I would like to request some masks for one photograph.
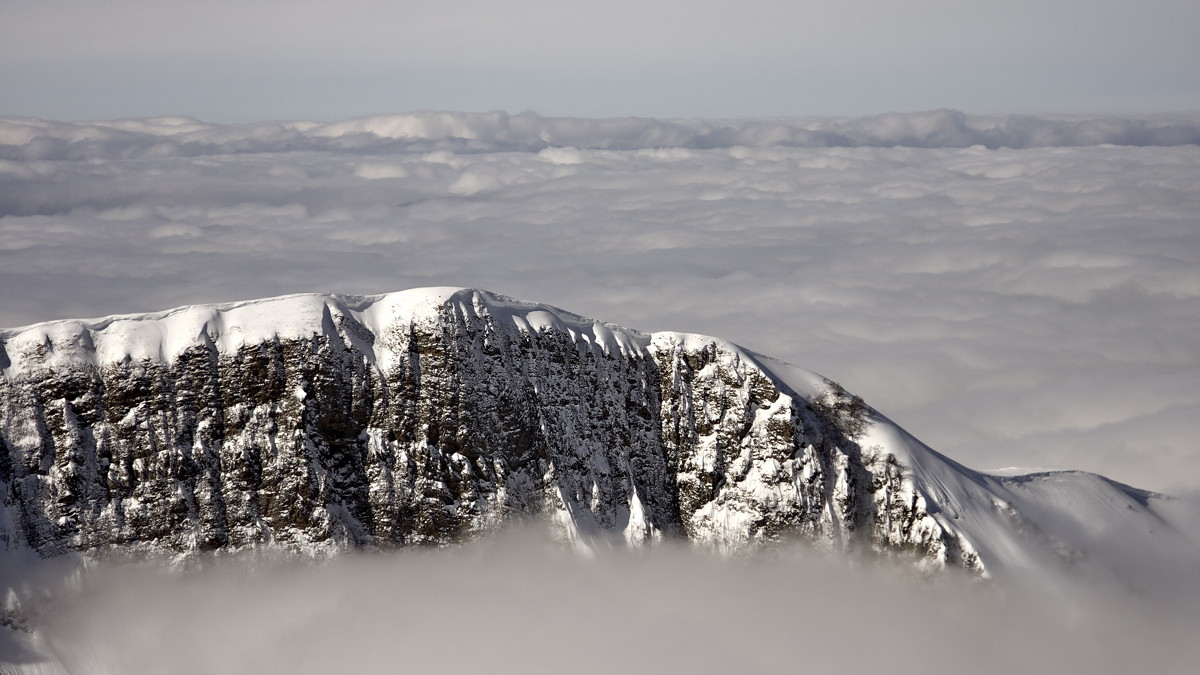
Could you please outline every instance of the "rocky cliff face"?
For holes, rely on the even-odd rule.
[[[860,400],[814,374],[768,360],[717,339],[673,333],[644,334],[477,290],[427,289],[374,297],[306,296],[85,322],[56,322],[0,333],[0,546],[52,556],[75,550],[91,556],[179,557],[269,547],[320,555],[351,548],[446,544],[493,531],[512,519],[547,518],[563,536],[585,547],[607,539],[635,545],[678,537],[723,550],[741,550],[799,537],[839,549],[857,548],[912,556],[935,568],[948,565],[986,572],[975,547],[922,484],[907,453],[864,433],[879,420]]]

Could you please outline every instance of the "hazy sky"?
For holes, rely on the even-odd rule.
[[[372,0],[293,0],[184,2],[177,0],[7,0],[0,4],[0,114],[68,120],[183,114],[214,121],[277,119],[328,119],[407,110],[532,110],[551,115],[760,116],[869,113],[949,107],[979,112],[1146,112],[1200,109],[1200,4],[1190,0],[851,0],[816,2],[789,0],[690,1],[654,0],[589,2],[522,0],[500,3],[465,0],[425,3]]]

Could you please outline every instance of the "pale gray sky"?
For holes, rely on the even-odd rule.
[[[274,119],[337,119],[366,114],[424,109],[537,111],[544,114],[590,116],[783,116],[813,114],[855,114],[948,107],[978,112],[1144,112],[1200,109],[1200,3],[1182,0],[961,0],[798,2],[794,0],[550,2],[546,0],[414,2],[295,0],[182,2],[178,0],[5,0],[0,6],[0,115],[25,115],[64,120],[183,114],[215,121]]]

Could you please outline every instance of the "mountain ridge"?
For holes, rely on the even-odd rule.
[[[645,333],[485,291],[443,287],[367,296],[304,294],[88,320],[53,321],[0,331],[0,489],[4,489],[0,535],[6,548],[32,548],[45,557],[68,552],[183,558],[205,552],[273,547],[318,556],[351,548],[453,543],[493,531],[515,517],[544,516],[562,537],[583,548],[613,537],[630,546],[676,537],[722,551],[749,550],[797,537],[837,551],[865,548],[879,555],[913,560],[922,569],[964,568],[978,575],[1015,577],[1048,566],[1094,566],[1102,576],[1138,577],[1137,552],[1162,545],[1174,560],[1191,554],[1181,539],[1152,534],[1166,525],[1154,508],[1166,498],[1081,471],[1004,476],[976,472],[940,454],[825,377],[716,338],[672,332]]]

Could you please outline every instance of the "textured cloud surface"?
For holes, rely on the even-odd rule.
[[[1200,118],[986,118],[940,111],[866,118],[730,122],[546,118],[535,115],[420,113],[323,124],[297,122],[220,126],[179,118],[69,124],[26,119],[0,120],[0,326],[308,291],[375,293],[426,285],[477,286],[648,330],[680,330],[719,335],[837,379],[934,447],[977,469],[1015,466],[1089,469],[1144,488],[1186,493],[1200,486],[1200,157]]]

